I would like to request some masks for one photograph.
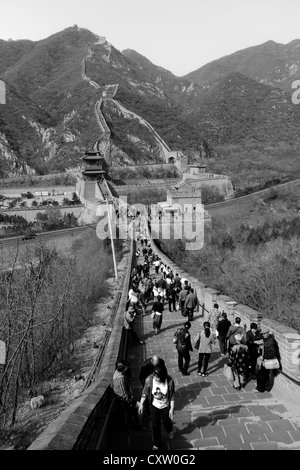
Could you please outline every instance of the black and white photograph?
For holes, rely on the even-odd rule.
[[[2,0],[0,8],[0,451],[98,451],[86,454],[72,452],[69,465],[117,465],[135,467],[158,465],[199,465],[211,459],[200,450],[300,450],[300,3],[296,0],[109,0],[59,0]],[[34,462],[39,453],[25,452],[23,461]],[[22,464],[19,452],[1,454],[9,461],[12,455]]]

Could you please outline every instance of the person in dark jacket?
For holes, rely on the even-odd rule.
[[[189,331],[191,324],[188,320],[184,325],[175,332],[174,337],[174,342],[175,342],[178,355],[178,369],[184,376],[189,375],[188,369],[190,362],[190,351],[194,351],[193,350],[191,342],[191,337]]]
[[[171,284],[167,287],[166,291],[167,301],[168,299],[169,311],[172,312],[172,311],[175,312],[176,310],[176,293],[173,285]]]
[[[246,344],[246,333],[244,329],[241,325],[241,318],[236,316],[234,325],[230,326],[226,336],[227,345],[227,349],[229,353],[233,345],[237,344],[235,337],[235,335],[239,334],[243,334],[243,339],[242,343]]]
[[[262,353],[258,360],[257,386],[255,390],[262,393],[266,391],[270,391],[273,385],[274,377],[278,372],[281,368],[280,360],[281,360],[280,356],[279,347],[277,342],[272,334],[270,334],[269,329],[265,327],[266,328],[262,328],[261,333],[263,338]],[[272,359],[276,358],[279,362],[280,368],[276,370],[271,370],[264,367],[264,359]]]
[[[218,338],[220,347],[221,355],[222,356],[226,355],[227,353],[226,336],[231,325],[231,322],[228,320],[227,315],[225,312],[223,312],[221,318],[218,322],[217,324]]]
[[[197,295],[193,288],[190,288],[190,290],[188,294],[185,299],[184,308],[187,311],[188,315],[188,321],[193,321],[194,316],[194,312],[198,304],[198,300]]]
[[[258,329],[258,328],[257,324],[253,322],[252,324],[251,322],[250,328],[246,333],[246,343],[248,347],[249,360],[250,366],[250,371],[252,375],[256,375],[256,369],[257,359],[259,356],[259,348],[263,343],[263,337],[261,333]]]
[[[185,286],[179,293],[179,294],[178,298],[181,311],[182,316],[186,316],[185,311],[185,302],[186,298],[189,293],[190,289],[190,286],[186,285]]]
[[[151,421],[153,437],[153,445],[152,450],[158,450],[162,447],[161,434],[161,420],[168,435],[170,439],[174,438],[175,432],[172,421],[174,415],[175,395],[175,386],[173,378],[168,375],[166,367],[158,364],[151,375],[147,377],[142,393],[138,411],[141,416],[143,414],[144,404],[147,396],[150,404]]]
[[[153,320],[153,324],[154,334],[158,334],[161,328],[162,323],[162,319],[164,308],[163,302],[161,302],[161,298],[158,294],[157,299],[153,304],[152,308]]]

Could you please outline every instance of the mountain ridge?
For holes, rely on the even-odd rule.
[[[79,28],[75,25],[37,42],[22,40],[15,42],[0,41],[0,61],[4,60],[0,75],[7,85],[7,109],[0,108],[0,175],[15,174],[31,171],[40,174],[77,168],[86,149],[101,136],[95,117],[94,106],[109,85],[118,83],[117,99],[124,107],[146,120],[156,131],[171,149],[185,153],[192,162],[207,158],[215,165],[222,161],[222,146],[234,145],[241,148],[254,139],[262,148],[272,145],[296,147],[300,144],[298,133],[300,120],[298,108],[292,104],[287,84],[296,74],[298,68],[292,70],[289,61],[287,69],[281,69],[275,62],[277,51],[281,50],[280,62],[285,55],[300,64],[300,40],[294,40],[286,45],[279,45],[272,41],[240,51],[212,62],[183,77],[177,77],[171,72],[155,64],[134,50],[126,49],[121,52],[103,38],[84,28]],[[150,134],[135,121],[120,115],[119,111],[104,100],[102,106],[102,112],[109,126],[113,165],[161,163],[161,157]],[[256,78],[248,75],[251,67],[254,71]],[[240,62],[239,68],[231,65]]]

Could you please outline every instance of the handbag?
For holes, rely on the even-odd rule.
[[[229,381],[233,381],[234,379],[234,378],[233,374],[232,369],[228,364],[224,364],[223,372],[225,376]]]
[[[280,366],[279,362],[277,358],[272,358],[274,359],[265,359],[263,360],[263,364],[264,368],[270,370],[275,369],[279,369],[280,367]]]
[[[182,312],[182,316],[185,317],[189,316],[188,315],[188,311],[185,307]]]
[[[198,338],[194,346],[195,349],[199,349],[200,343],[200,338]]]
[[[152,312],[151,315],[152,320],[155,316],[155,312]]]

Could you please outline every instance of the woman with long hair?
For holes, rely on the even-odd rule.
[[[153,450],[157,450],[161,448],[162,444],[161,439],[161,420],[168,435],[170,439],[174,438],[175,433],[172,421],[174,415],[175,395],[175,386],[174,381],[171,376],[169,376],[165,365],[160,362],[160,363],[155,366],[153,373],[146,378],[145,384],[143,389],[138,412],[142,416],[145,399],[148,398],[150,405],[150,410],[153,439]]]
[[[195,345],[199,339],[199,344],[198,351],[199,353],[197,374],[203,377],[207,376],[208,374],[207,372],[209,360],[212,352],[212,345],[215,344],[215,337],[211,330],[209,322],[203,322],[203,330],[199,333],[195,339]],[[201,373],[202,366],[203,362],[203,370]]]

